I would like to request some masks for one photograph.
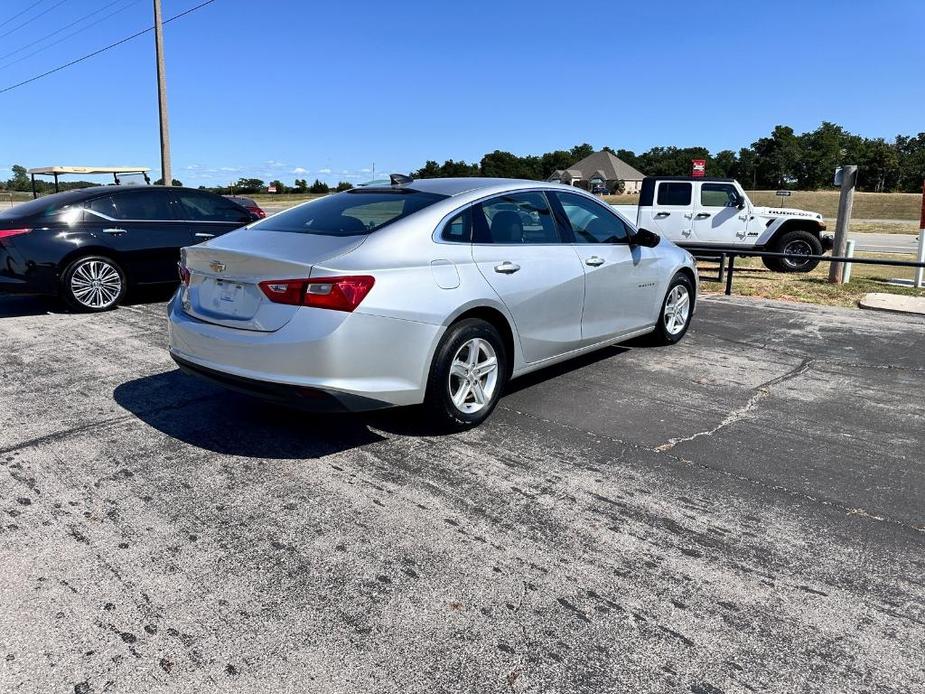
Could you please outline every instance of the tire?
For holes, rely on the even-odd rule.
[[[497,329],[488,322],[478,319],[465,319],[448,328],[438,347],[430,370],[424,404],[428,418],[436,428],[446,431],[457,431],[476,426],[486,420],[497,404],[508,379],[509,359],[503,340]]]
[[[125,273],[113,259],[105,256],[85,256],[74,260],[67,267],[62,275],[60,290],[61,297],[70,308],[82,312],[100,312],[113,309],[121,302],[125,295],[127,283]]]
[[[774,257],[770,258],[766,257],[762,257],[762,261],[765,267],[769,270],[773,272],[782,272],[784,271],[781,264],[781,259]]]
[[[782,253],[794,253],[800,255],[822,255],[822,243],[817,236],[805,230],[793,230],[782,235],[775,246],[775,251]],[[785,258],[778,258],[781,272],[809,272],[816,268],[820,261],[816,260],[801,261],[797,259]]]
[[[688,275],[682,272],[677,272],[670,282],[661,306],[657,324],[649,339],[652,344],[665,346],[675,344],[683,338],[689,327],[693,312],[694,303],[696,299],[694,286]]]

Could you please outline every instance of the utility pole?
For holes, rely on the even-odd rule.
[[[925,182],[923,182],[923,194],[920,221],[920,231],[918,241],[917,258],[917,262],[921,263],[925,263]],[[915,273],[913,286],[917,288],[923,288],[923,280],[925,280],[923,268],[917,268]]]
[[[853,201],[858,169],[857,165],[847,165],[841,168],[841,187],[834,243],[832,255],[836,257],[844,257],[847,249],[847,238],[853,207]],[[844,264],[840,262],[832,262],[830,264],[829,283],[843,284]],[[835,178],[838,183],[838,171]]]
[[[153,0],[154,7],[156,59],[157,69],[158,94],[159,112],[162,180],[165,186],[171,186],[173,180],[171,167],[166,77],[163,41],[163,28],[161,6],[161,0]]]

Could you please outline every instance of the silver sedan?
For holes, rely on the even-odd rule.
[[[660,344],[677,343],[689,327],[699,283],[691,255],[647,230],[638,230],[609,206],[577,188],[531,181],[473,178],[416,180],[394,175],[392,185],[367,186],[308,202],[197,246],[182,249],[181,286],[169,306],[169,351],[182,369],[239,390],[301,408],[355,410],[422,404],[438,423],[455,429],[477,425],[492,412],[508,380],[579,355],[647,333]]]

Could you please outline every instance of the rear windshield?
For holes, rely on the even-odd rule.
[[[43,197],[26,202],[15,204],[9,208],[0,210],[0,219],[13,219],[38,216],[48,216],[58,211],[70,203],[74,201],[75,196],[67,193],[63,194]],[[84,196],[80,196],[78,200]]]
[[[280,231],[335,236],[365,235],[412,214],[446,197],[442,195],[405,189],[393,190],[354,190],[328,196],[295,208],[277,214],[250,227],[270,231]]]

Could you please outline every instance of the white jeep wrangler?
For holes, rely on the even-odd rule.
[[[824,233],[826,226],[821,214],[795,209],[760,207],[753,205],[738,182],[732,179],[683,177],[647,177],[643,180],[638,206],[614,206],[635,221],[638,228],[645,228],[662,235],[680,246],[729,248],[747,250],[763,250],[791,254],[789,258],[763,258],[764,264],[771,270],[785,272],[810,272],[820,261],[800,258],[800,256],[820,255],[833,247],[833,236]]]

